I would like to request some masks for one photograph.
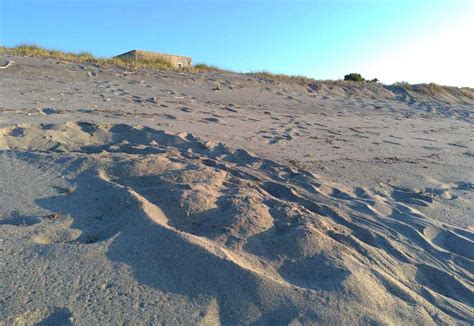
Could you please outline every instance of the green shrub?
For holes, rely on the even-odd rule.
[[[366,80],[360,75],[362,74],[355,73],[351,73],[344,76],[344,78],[345,81],[351,81],[362,82]]]

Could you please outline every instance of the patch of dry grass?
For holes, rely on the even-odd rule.
[[[406,89],[407,90],[412,90],[412,85],[405,81],[398,81],[400,82],[396,82],[391,85],[394,86]]]
[[[136,59],[111,57],[113,58],[98,58],[88,52],[83,52],[75,53],[43,48],[43,47],[33,44],[24,44],[13,47],[6,47],[0,46],[0,53],[5,53],[13,55],[26,56],[53,58],[64,61],[84,63],[93,63],[102,66],[110,66],[114,65],[129,69],[148,68],[159,70],[172,70],[200,72],[205,72],[209,71],[222,72],[227,71],[220,68],[202,63],[197,64],[190,68],[174,68],[170,60],[158,57],[154,58],[142,58]]]
[[[300,84],[306,84],[314,82],[316,82],[316,80],[305,76],[298,75],[294,75],[276,74],[266,71],[258,71],[256,72],[251,72],[247,73],[247,75],[258,78],[264,79],[265,81],[276,82],[296,82]]]
[[[47,49],[33,44],[24,44],[14,47],[0,47],[0,53],[4,53],[23,56],[35,56],[53,58],[60,60],[73,62],[86,63],[93,63],[102,66],[106,66],[115,65],[130,69],[145,68],[150,68],[160,70],[172,70],[173,68],[171,63],[168,59],[164,58],[131,59],[119,58],[98,58],[87,52],[71,53],[73,52],[66,52],[58,50]]]
[[[157,70],[182,70],[184,69],[173,68],[171,61],[165,58],[159,58],[161,57],[142,59],[144,58],[137,59],[117,58],[113,57],[115,58],[98,59],[98,64],[107,65],[115,65],[134,69],[141,68],[149,68]]]
[[[218,67],[202,63],[198,63],[193,66],[193,70],[197,72],[204,71],[211,71],[220,72],[227,71]]]
[[[86,52],[74,53],[61,51],[57,50],[47,49],[31,44],[22,44],[12,48],[6,47],[0,47],[0,51],[3,53],[7,53],[15,55],[28,56],[35,56],[50,57],[55,58],[61,60],[81,62],[91,62],[97,60],[91,53]]]

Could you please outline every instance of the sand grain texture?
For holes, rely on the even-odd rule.
[[[13,58],[16,64],[1,72],[0,183],[0,241],[2,267],[1,318],[6,324],[32,325],[39,324],[239,324],[470,324],[474,316],[473,158],[472,110],[469,97],[442,93],[412,93],[413,104],[388,88],[338,87],[328,84],[307,86],[272,82],[235,74],[205,74],[135,71],[130,73],[116,68],[103,69],[90,65],[55,63],[49,59]],[[218,79],[220,92],[211,90]]]

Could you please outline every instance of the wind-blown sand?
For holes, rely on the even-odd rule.
[[[474,314],[474,139],[472,125],[474,90],[420,86],[411,91],[377,85],[325,82],[308,85],[279,82],[230,73],[190,73],[133,71],[36,58],[11,57],[15,64],[0,72],[0,256],[2,275],[0,319],[7,324],[227,324],[471,324]]]

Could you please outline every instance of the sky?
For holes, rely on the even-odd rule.
[[[357,72],[370,79],[376,78],[385,83],[404,81],[415,83],[433,82],[446,85],[474,87],[474,0],[305,0],[251,0],[177,0],[173,1],[129,0],[0,0],[0,45],[13,46],[24,43],[34,43],[45,47],[75,52],[88,51],[99,57],[113,56],[134,49],[140,49],[192,56],[194,63],[204,63],[240,72],[257,71],[302,75],[319,79],[341,79],[346,73]]]

